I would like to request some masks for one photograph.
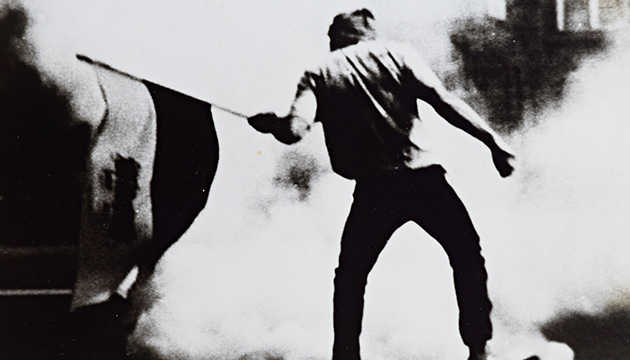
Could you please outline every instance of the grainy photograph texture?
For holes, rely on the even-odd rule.
[[[0,359],[257,360],[626,360],[630,351],[630,191],[630,119],[626,104],[630,99],[630,2],[626,0],[367,0],[361,1],[215,0],[156,1],[0,0]]]

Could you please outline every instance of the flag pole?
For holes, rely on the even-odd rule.
[[[209,102],[207,103],[210,104],[212,108],[216,108],[220,110],[231,114],[240,117],[245,118],[249,118],[250,116],[244,114],[228,108]]]
[[[81,54],[77,54],[76,57],[78,60],[101,66],[108,69],[116,72],[123,75],[128,76],[142,82],[143,79],[117,69],[107,64],[100,61],[94,60],[91,58]],[[239,117],[245,118],[249,118],[250,116],[244,114],[226,107],[215,104],[203,99],[198,100],[204,101],[209,104],[213,107],[217,108],[223,111]]]

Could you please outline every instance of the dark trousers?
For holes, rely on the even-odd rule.
[[[459,327],[463,341],[472,351],[482,351],[493,333],[489,315],[492,307],[487,290],[487,277],[478,236],[462,202],[444,177],[445,171],[441,166],[432,166],[424,169],[387,173],[365,179],[357,180],[352,207],[343,232],[338,266],[334,282],[334,325],[335,339],[333,349],[333,360],[349,360],[360,359],[359,339],[364,305],[364,294],[368,275],[393,232],[408,221],[414,221],[439,242],[447,254],[453,271],[456,294],[460,312]]]

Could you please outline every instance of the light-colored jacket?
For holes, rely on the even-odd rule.
[[[291,125],[297,135],[316,121],[322,122],[333,169],[342,176],[353,179],[365,177],[377,172],[409,168],[414,169],[430,166],[438,162],[423,145],[416,142],[412,133],[420,129],[422,122],[418,113],[417,99],[428,103],[445,119],[488,145],[493,145],[498,138],[481,118],[469,106],[446,90],[439,79],[413,48],[409,45],[372,40],[364,41],[331,52],[322,64],[306,71],[299,84],[296,96],[289,116],[296,124]],[[300,120],[307,125],[299,126]]]

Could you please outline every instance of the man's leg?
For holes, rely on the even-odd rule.
[[[369,189],[364,189],[358,184],[355,193],[355,200],[353,204],[342,235],[340,256],[334,282],[334,328],[335,338],[333,348],[333,360],[360,360],[360,349],[359,340],[364,304],[364,294],[368,275],[392,233],[403,223],[394,216],[398,212],[386,205],[387,196],[381,191],[374,192]]]
[[[469,347],[471,354],[471,359],[483,358],[486,343],[492,336],[492,325],[490,319],[490,313],[492,306],[488,296],[487,285],[487,273],[485,267],[485,261],[481,253],[480,240],[466,209],[464,205],[442,174],[432,174],[427,178],[421,180],[422,192],[419,196],[419,208],[415,213],[414,220],[442,245],[448,256],[453,271],[455,287],[460,313],[459,327],[463,342]]]

